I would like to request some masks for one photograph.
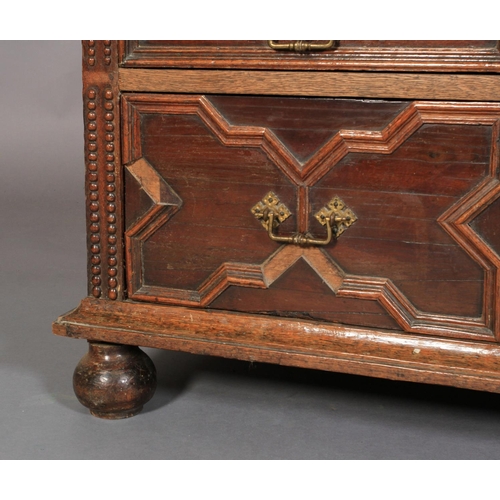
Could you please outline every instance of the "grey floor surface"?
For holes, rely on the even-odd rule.
[[[94,418],[76,401],[71,384],[73,368],[86,350],[86,343],[51,335],[51,322],[59,315],[75,307],[86,294],[84,199],[83,135],[80,88],[80,42],[0,42],[0,109],[2,114],[0,140],[0,329],[0,459],[425,459],[498,459],[500,455],[500,396],[450,388],[405,383],[205,357],[147,349],[158,369],[159,384],[156,396],[136,418],[119,421],[105,421]]]

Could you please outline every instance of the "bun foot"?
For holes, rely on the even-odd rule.
[[[73,378],[73,385],[75,393],[80,403],[89,409],[91,414],[97,417],[107,419],[119,419],[131,417],[139,413],[142,409],[144,404],[152,398],[156,388],[156,370],[152,361],[142,350],[134,346],[96,342],[89,342],[89,350],[76,367]]]

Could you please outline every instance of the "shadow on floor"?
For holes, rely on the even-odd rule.
[[[158,384],[156,394],[144,411],[153,411],[170,403],[182,394],[194,379],[207,374],[216,375],[233,383],[239,381],[255,382],[272,385],[278,383],[297,386],[301,390],[334,390],[351,398],[383,400],[386,404],[405,405],[422,405],[438,409],[460,413],[471,411],[476,412],[498,412],[500,408],[500,395],[450,387],[382,379],[301,368],[282,366],[263,363],[257,363],[177,352],[149,349],[144,349],[154,362],[157,369]]]

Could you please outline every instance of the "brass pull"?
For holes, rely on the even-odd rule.
[[[283,243],[291,243],[302,246],[322,246],[327,245],[331,242],[333,235],[330,218],[326,221],[327,230],[327,235],[326,239],[322,240],[311,237],[301,233],[297,233],[290,236],[278,236],[273,233],[274,212],[269,211],[267,220],[268,234],[271,240]]]
[[[322,43],[318,43],[302,41],[301,40],[288,43],[280,43],[273,40],[268,40],[269,47],[275,50],[284,50],[297,52],[316,51],[327,50],[333,47],[334,43],[334,40],[330,40],[326,42]]]
[[[288,208],[281,202],[275,193],[269,192],[263,199],[252,208],[252,212],[256,218],[260,220],[262,224],[267,231],[269,238],[273,241],[284,243],[290,243],[302,246],[321,246],[328,245],[332,240],[334,236],[337,238],[351,225],[357,220],[356,216],[338,197],[334,197],[327,206],[321,209],[315,216],[322,225],[326,225],[327,234],[325,239],[321,239],[315,238],[307,234],[299,233],[288,236],[279,236],[274,233],[274,229],[278,227],[280,223],[287,219],[291,214]]]

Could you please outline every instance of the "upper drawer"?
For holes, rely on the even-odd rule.
[[[418,71],[449,72],[500,72],[500,54],[498,41],[478,40],[467,41],[457,40],[406,40],[402,41],[392,40],[339,40],[330,42],[326,40],[310,41],[278,41],[274,44],[263,40],[249,40],[227,41],[211,40],[206,41],[170,40],[166,41],[121,41],[122,67],[217,68],[229,68],[301,70],[307,69],[322,70]]]

